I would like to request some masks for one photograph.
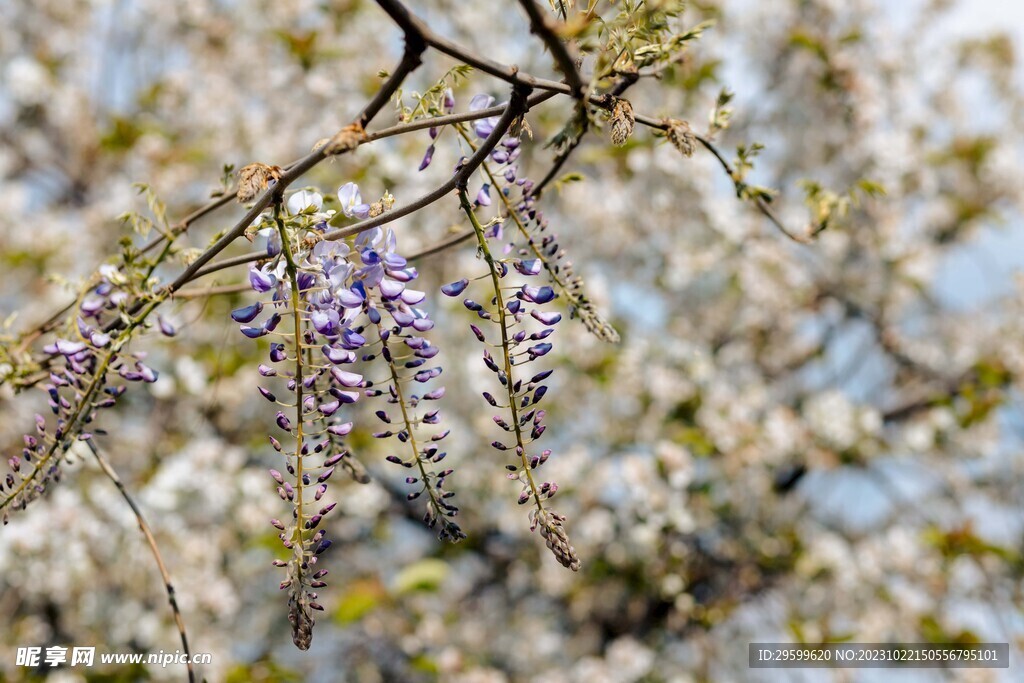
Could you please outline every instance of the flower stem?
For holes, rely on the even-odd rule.
[[[472,224],[477,237],[478,245],[489,267],[498,313],[501,332],[504,368],[506,377],[505,386],[507,390],[511,415],[516,437],[517,450],[534,500],[539,511],[544,509],[538,489],[533,478],[526,452],[517,408],[507,326],[507,314],[503,301],[497,267],[488,245],[484,230],[474,212],[465,187],[459,187],[460,203]]]
[[[281,213],[281,201],[277,199],[274,206],[274,216],[281,238],[283,254],[286,260],[286,267],[290,282],[291,305],[293,310],[294,340],[296,346],[295,367],[296,420],[295,431],[295,475],[296,479],[295,496],[296,520],[292,539],[296,560],[296,577],[301,587],[302,581],[302,566],[305,560],[305,545],[303,539],[304,509],[303,497],[304,487],[303,483],[304,461],[302,453],[304,436],[303,429],[303,360],[301,348],[302,340],[302,318],[299,314],[300,306],[298,269],[294,260],[288,234]]]

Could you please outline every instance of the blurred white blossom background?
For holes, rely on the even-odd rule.
[[[488,381],[461,307],[436,295],[438,286],[480,269],[469,243],[419,264],[445,366],[445,410],[465,542],[443,547],[425,527],[373,439],[356,434],[351,445],[374,479],[343,484],[330,530],[332,582],[312,650],[295,651],[272,566],[279,543],[267,520],[282,513],[264,471],[276,462],[265,435],[272,416],[256,392],[258,355],[226,317],[245,295],[175,301],[168,314],[180,328],[174,340],[147,340],[148,361],[162,377],[105,419],[109,457],[145,511],[171,571],[194,651],[214,655],[201,673],[212,681],[690,682],[763,680],[934,681],[926,671],[749,671],[748,641],[1010,642],[1012,669],[945,671],[949,680],[1010,681],[1024,663],[1024,513],[1022,389],[1024,385],[1024,220],[1024,78],[1017,63],[1024,39],[1024,8],[1011,2],[691,2],[680,22],[717,21],[678,65],[628,91],[636,112],[687,119],[702,130],[721,87],[736,91],[734,123],[720,141],[730,158],[739,143],[764,143],[751,182],[781,189],[773,205],[788,225],[808,225],[800,178],[843,189],[865,178],[885,185],[886,196],[867,200],[807,247],[787,240],[737,194],[712,156],[688,158],[639,128],[625,148],[611,148],[605,132],[592,132],[565,167],[585,177],[544,195],[543,205],[593,299],[623,334],[620,345],[603,344],[575,322],[561,322],[549,408],[547,468],[584,569],[567,573],[544,551],[491,449],[494,425],[478,394]],[[401,35],[371,1],[274,2],[39,0],[7,6],[0,29],[0,314],[10,339],[65,305],[80,282],[118,249],[121,213],[145,208],[132,183],[147,182],[178,218],[206,201],[227,164],[291,161],[354,117],[401,54]],[[107,651],[173,651],[179,643],[162,584],[128,507],[80,444],[61,483],[0,531],[0,681],[43,676],[14,665],[17,646],[85,643]],[[418,173],[426,131],[376,142],[313,170],[307,182],[332,189],[351,179],[407,203],[445,180],[461,151],[441,146],[430,168]],[[515,3],[424,1],[409,5],[439,33],[532,73],[558,78]],[[454,200],[394,223],[404,250],[435,244],[461,222]],[[553,159],[542,143],[571,115],[571,102],[554,100],[528,115],[536,139],[523,147],[523,173],[539,179]],[[17,452],[45,392],[15,393],[0,385],[0,445]],[[63,667],[51,680],[181,680],[182,670],[121,667],[102,679]],[[201,248],[242,214],[232,207],[190,229],[188,245]],[[505,97],[504,84],[475,73],[454,93],[461,112],[477,92]],[[404,92],[428,88],[453,62],[430,52]],[[245,272],[223,271],[210,284],[241,283]],[[395,122],[388,108],[375,125]]]

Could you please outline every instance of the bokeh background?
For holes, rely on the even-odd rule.
[[[583,681],[685,683],[700,681],[932,681],[935,671],[750,671],[748,641],[1010,642],[1012,669],[942,672],[941,680],[1011,681],[1023,667],[1024,379],[1023,78],[1018,65],[1024,14],[1013,2],[736,1],[691,3],[678,24],[717,23],[657,80],[643,80],[628,93],[637,112],[688,119],[700,130],[722,86],[736,91],[733,125],[719,140],[725,151],[755,140],[766,145],[751,179],[780,189],[775,209],[791,227],[808,225],[800,178],[842,190],[865,178],[884,184],[887,195],[862,202],[809,247],[788,241],[735,193],[713,158],[701,151],[690,160],[640,128],[625,148],[612,148],[603,132],[589,136],[567,167],[585,177],[544,196],[545,209],[594,299],[623,335],[620,345],[603,344],[573,322],[558,329],[546,468],[584,569],[568,573],[544,550],[491,448],[496,430],[478,392],[489,387],[461,307],[435,296],[437,286],[481,269],[469,245],[419,263],[445,362],[453,480],[468,539],[456,547],[439,544],[404,498],[401,477],[365,434],[351,444],[374,480],[342,485],[328,564],[334,577],[310,652],[294,650],[272,566],[279,544],[267,520],[281,512],[264,470],[276,460],[265,438],[273,417],[255,390],[259,352],[226,317],[247,295],[180,300],[169,309],[179,335],[140,341],[162,378],[106,418],[104,448],[147,514],[170,567],[195,651],[213,653],[210,681]],[[352,119],[400,55],[402,37],[372,2],[357,0],[279,2],[18,0],[4,4],[0,35],[0,333],[9,341],[69,301],[77,284],[117,251],[123,211],[146,210],[132,183],[147,182],[178,218],[205,201],[227,164],[286,163]],[[61,484],[0,531],[0,680],[181,680],[181,668],[31,671],[13,666],[19,645],[94,645],[105,651],[174,651],[179,645],[159,576],[124,501],[90,458],[76,452]],[[443,181],[460,152],[445,146],[427,171],[416,172],[428,137],[425,132],[377,142],[314,170],[307,181],[330,193],[349,180],[407,202]],[[409,4],[440,33],[541,76],[556,73],[513,2],[426,0]],[[434,244],[461,222],[450,200],[395,224],[404,250]],[[570,102],[554,100],[529,114],[536,140],[523,151],[524,173],[539,179],[553,157],[542,144],[571,114]],[[17,394],[0,385],[0,445],[15,453],[44,392]],[[189,243],[200,248],[242,214],[231,206],[189,230]],[[504,97],[504,85],[476,73],[455,92],[459,112],[477,92]],[[405,90],[424,90],[454,64],[432,52]],[[220,272],[209,284],[241,283],[245,270]],[[374,125],[394,122],[390,109]]]

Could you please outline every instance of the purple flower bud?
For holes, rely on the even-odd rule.
[[[525,261],[517,259],[513,261],[513,265],[518,272],[524,275],[531,276],[539,274],[542,269],[542,263],[540,259],[534,259]]]
[[[333,367],[329,370],[334,380],[343,386],[348,387],[357,387],[363,385],[363,376],[355,373],[342,370],[337,367]]]
[[[435,357],[439,352],[439,348],[435,346],[428,346],[415,352],[415,355],[423,359],[427,359]]]
[[[277,282],[276,276],[272,274],[264,272],[262,270],[252,267],[249,272],[249,280],[252,287],[255,291],[262,293],[269,291],[274,288]]]
[[[88,348],[84,343],[72,341],[64,339],[57,339],[55,343],[44,347],[44,351],[49,354],[54,355],[59,354],[69,356],[76,354]]]
[[[282,474],[278,471],[274,469],[270,469],[269,472],[273,479],[279,484],[284,485],[284,480]]]
[[[366,343],[366,339],[361,335],[349,329],[347,329],[342,332],[341,338],[342,336],[341,342],[344,348],[352,349],[361,347]]]
[[[345,452],[341,452],[336,454],[325,460],[324,467],[333,467],[344,458],[348,454]]]
[[[90,317],[94,316],[102,310],[106,304],[105,300],[101,297],[88,297],[81,303],[80,310],[85,317]]]
[[[403,282],[410,282],[418,277],[418,272],[416,268],[412,267],[406,267],[399,270],[395,269],[388,269],[388,275],[394,279]]]
[[[262,326],[265,331],[269,332],[274,331],[281,321],[282,317],[280,314],[275,312],[272,316],[265,321]]]
[[[158,315],[158,322],[161,333],[168,337],[172,337],[176,335],[176,331],[175,327],[162,316]]]
[[[528,349],[528,354],[533,358],[539,357],[547,354],[552,348],[552,343],[541,343],[533,346]]]
[[[351,351],[342,349],[338,349],[327,345],[324,345],[321,350],[328,360],[335,364],[351,363],[355,361],[355,354]]]
[[[151,383],[156,382],[159,377],[159,373],[141,362],[136,362],[136,368],[141,376],[142,380],[147,383]]]
[[[240,330],[247,338],[255,339],[264,336],[268,332],[262,327],[252,327],[241,325]]]
[[[327,426],[327,431],[333,435],[338,436],[344,436],[350,433],[353,426],[352,422],[341,424]]]
[[[553,369],[549,369],[539,373],[531,378],[530,383],[536,383],[542,381],[547,378],[553,373]]]
[[[460,294],[465,290],[468,285],[468,279],[464,279],[442,286],[441,289],[442,293],[450,297],[458,296]]]
[[[413,315],[404,311],[398,310],[391,311],[392,318],[396,324],[403,328],[412,325],[415,319]]]
[[[418,371],[414,376],[414,380],[417,382],[424,383],[440,375],[443,370],[439,367]]]
[[[543,304],[552,301],[556,296],[552,288],[548,286],[534,287],[524,285],[521,290],[520,296],[528,301],[539,304]]]
[[[342,391],[332,388],[330,393],[341,401],[341,403],[350,404],[357,402],[360,395],[358,392],[350,392]]]
[[[291,432],[291,425],[289,420],[286,415],[282,411],[278,411],[276,415],[276,422],[279,427],[283,430],[287,432]]]
[[[328,417],[334,415],[340,407],[341,403],[340,401],[332,401],[334,402],[324,403],[319,406],[319,411],[324,415]]]
[[[414,306],[420,304],[426,297],[426,292],[405,288],[401,294],[401,301],[410,306]]]
[[[316,310],[311,313],[310,319],[314,327],[320,334],[327,335],[331,335],[337,332],[340,319],[338,312],[332,308],[327,310]]]
[[[545,325],[553,325],[557,323],[561,320],[561,314],[557,312],[543,312],[536,309],[532,309],[530,315]]]
[[[424,393],[423,400],[435,400],[439,399],[443,397],[445,393],[445,387],[440,387],[425,394]]]
[[[427,149],[425,154],[419,166],[418,170],[421,171],[427,168],[430,164],[432,160],[435,151],[435,147],[432,143]],[[431,129],[432,132],[436,129]]]
[[[405,284],[388,278],[383,278],[379,284],[379,289],[383,297],[387,300],[392,300],[399,297],[405,289]]]
[[[476,196],[476,203],[481,206],[491,206],[490,190],[490,186],[488,183],[484,183]]]
[[[356,308],[361,307],[365,298],[358,290],[346,288],[342,288],[335,292],[335,294],[338,300],[344,308]]]

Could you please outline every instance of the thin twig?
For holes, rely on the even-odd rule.
[[[454,180],[450,180],[408,206],[324,235],[324,239],[331,240],[349,236],[386,224],[420,209],[454,190]],[[483,110],[439,117],[432,117],[384,129],[368,136],[363,143],[415,130],[436,127],[470,121],[506,113],[509,109],[508,105],[500,105]],[[215,261],[193,273],[191,281],[233,266],[254,262],[267,257],[266,251],[254,251],[237,256]],[[546,92],[527,98],[525,104],[525,111],[554,97],[555,93]],[[488,151],[492,151],[507,129],[505,125],[494,136],[494,144]],[[482,163],[482,157],[478,163],[472,159],[466,164],[470,173]]]
[[[784,236],[797,243],[806,245],[812,241],[809,237],[798,235],[787,228],[762,197],[758,196],[753,199],[754,204]],[[736,180],[732,166],[710,140],[700,135],[694,136],[718,161],[727,174],[739,190],[740,182]],[[640,116],[636,120],[640,122]]]
[[[475,235],[475,231],[471,229],[458,234],[430,247],[424,249],[407,257],[407,261],[414,261],[432,256],[464,242],[471,238]]]
[[[530,21],[532,33],[536,35],[544,42],[564,76],[573,96],[578,99],[582,99],[584,92],[584,83],[581,75],[576,65],[576,57],[570,52],[571,48],[559,38],[557,28],[551,20],[533,0],[519,0]]]
[[[369,218],[347,227],[326,233],[323,239],[334,240],[349,237],[390,222],[415,212],[454,192],[460,183],[465,183],[472,174],[484,161],[505,135],[515,119],[527,112],[529,105],[526,95],[529,91],[526,86],[516,86],[513,91],[509,104],[491,132],[474,154],[463,162],[453,176],[437,188],[409,204],[373,218]]]
[[[238,283],[240,284],[206,287],[184,288],[174,294],[175,299],[194,299],[217,295],[226,295],[244,292],[252,289],[252,285],[248,283]]]
[[[86,443],[96,458],[103,472],[115,485],[131,509],[155,559],[165,587],[173,614],[175,623],[180,636],[184,653],[186,657],[186,664],[190,683],[194,683],[196,679],[191,657],[185,624],[177,602],[175,590],[170,576],[157,544],[156,540],[137,503],[125,486],[117,473],[110,464],[102,455],[92,439],[88,439]]]

